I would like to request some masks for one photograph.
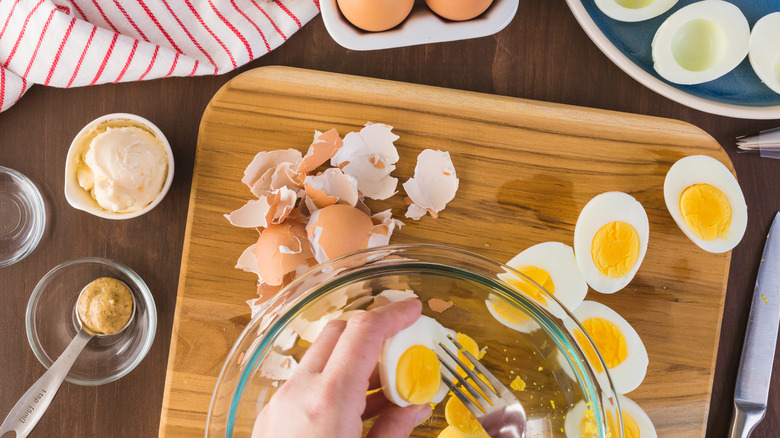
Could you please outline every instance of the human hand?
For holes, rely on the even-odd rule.
[[[417,299],[389,304],[354,316],[347,321],[331,321],[308,350],[291,378],[281,386],[261,412],[254,426],[252,438],[304,438],[317,437],[360,438],[363,432],[363,420],[378,416],[367,438],[408,438],[413,428],[431,415],[430,405],[399,407],[389,402],[381,391],[366,396],[367,390],[380,387],[376,368],[384,341],[412,324],[421,315],[422,305]]]

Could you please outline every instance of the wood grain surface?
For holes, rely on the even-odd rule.
[[[165,377],[199,123],[206,105],[223,84],[243,71],[265,65],[284,65],[531,99],[679,119],[694,124],[713,136],[731,157],[747,201],[750,222],[742,242],[733,250],[708,422],[707,438],[726,437],[732,409],[733,390],[760,256],[771,219],[780,208],[780,161],[735,152],[734,137],[780,126],[780,121],[749,121],[711,115],[679,105],[642,86],[610,62],[586,36],[563,1],[525,0],[513,21],[497,35],[478,39],[370,52],[344,50],[331,39],[318,16],[276,50],[226,75],[180,78],[67,89],[33,86],[12,109],[0,114],[0,165],[11,167],[30,177],[43,192],[49,215],[46,232],[37,250],[18,264],[0,269],[0,404],[0,414],[8,411],[24,391],[44,372],[25,339],[24,313],[28,298],[38,280],[56,264],[81,256],[100,256],[122,262],[137,271],[153,291],[158,311],[158,330],[149,355],[132,373],[115,382],[95,388],[64,384],[32,437],[69,436],[153,437],[158,433]],[[67,146],[82,127],[95,118],[113,112],[131,112],[151,120],[165,133],[174,151],[176,170],[173,186],[162,203],[147,215],[128,221],[105,221],[69,207],[62,194]],[[780,368],[776,361],[767,414],[751,437],[775,438],[780,427]]]
[[[393,236],[392,243],[435,243],[452,245],[505,261],[530,245],[553,239],[571,244],[578,213],[594,195],[611,190],[625,191],[636,197],[647,209],[651,231],[647,256],[634,281],[621,293],[606,296],[591,291],[588,298],[608,304],[632,323],[646,344],[651,362],[645,383],[629,395],[649,413],[661,437],[704,436],[715,362],[730,254],[708,254],[691,243],[677,227],[665,207],[662,187],[666,172],[681,156],[708,154],[732,166],[715,139],[694,126],[677,121],[408,84],[281,67],[263,67],[235,77],[218,92],[205,110],[200,129],[160,428],[161,436],[202,435],[210,396],[222,362],[247,320],[248,308],[243,301],[255,296],[255,276],[234,269],[239,254],[257,239],[256,231],[233,227],[221,216],[243,205],[252,195],[240,181],[244,169],[257,152],[294,147],[305,153],[314,130],[337,128],[342,135],[359,129],[367,120],[393,125],[401,158],[393,175],[404,181],[413,174],[416,157],[425,147],[449,151],[461,182],[458,193],[438,219],[406,220],[407,225]],[[399,195],[387,201],[370,203],[373,212],[391,208],[397,218],[406,211]]]

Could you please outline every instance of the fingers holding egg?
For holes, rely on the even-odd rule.
[[[445,357],[438,343],[446,343],[454,352],[455,348],[448,339],[448,335],[455,337],[457,333],[445,328],[431,317],[422,316],[410,326],[402,330],[384,343],[379,365],[380,379],[382,383],[382,389],[387,399],[401,407],[431,403],[440,403],[449,389],[442,382],[440,364],[436,352],[441,352],[440,356]]]
[[[701,155],[684,157],[675,163],[667,173],[664,183],[664,197],[667,208],[678,226],[689,239],[706,251],[714,253],[721,253],[732,249],[740,242],[745,232],[747,223],[747,208],[743,194],[735,177],[724,165],[712,157]]]
[[[577,220],[574,233],[574,250],[578,266],[585,280],[591,288],[602,293],[613,293],[622,289],[631,282],[643,260],[647,250],[649,235],[649,224],[646,212],[640,203],[630,195],[620,192],[605,192],[591,199],[582,210]]]

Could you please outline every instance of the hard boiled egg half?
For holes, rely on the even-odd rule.
[[[652,422],[647,414],[634,402],[624,396],[619,396],[618,400],[621,411],[624,432],[621,436],[628,438],[657,438],[657,434]],[[595,409],[592,407],[592,403],[580,401],[571,408],[565,417],[564,430],[567,438],[591,438],[599,435]],[[607,428],[611,431],[618,427],[614,417],[611,411],[607,411]],[[611,436],[617,436],[613,432]]]
[[[446,328],[430,317],[420,316],[416,322],[385,341],[380,358],[379,369],[382,389],[387,399],[401,407],[441,402],[449,390],[442,380],[440,364],[437,354],[448,359],[450,364],[455,368],[454,362],[446,356],[438,343],[443,343],[451,351],[458,350],[446,336],[456,336],[455,332]]]
[[[625,287],[634,277],[646,253],[649,235],[648,218],[642,205],[631,196],[621,192],[605,192],[591,199],[582,210],[577,220],[574,233],[574,250],[578,266],[584,278],[593,290],[603,293],[613,293]]]
[[[764,84],[777,93],[780,93],[780,12],[775,12],[765,16],[758,20],[751,31],[750,40],[749,56],[750,62],[754,70]]]
[[[748,55],[750,35],[750,28],[747,20],[738,7],[726,1],[720,0],[704,0],[681,8],[664,21],[658,29],[652,43],[652,56],[656,72],[666,80],[679,84],[697,84],[717,79],[734,69]]]
[[[596,6],[606,15],[618,21],[631,22],[636,22],[650,19],[662,14],[670,9],[676,4],[678,0],[595,0]]]
[[[667,208],[681,230],[697,245],[706,251],[714,253],[720,253],[730,250],[740,242],[745,232],[747,223],[747,208],[743,194],[736,179],[724,165],[712,157],[701,155],[684,157],[675,163],[667,173],[664,184],[664,197]]]
[[[615,390],[619,394],[624,394],[632,391],[638,387],[645,377],[649,361],[646,349],[638,334],[628,322],[615,311],[603,304],[592,301],[585,301],[574,310],[573,314],[592,341],[596,347],[607,368]],[[596,373],[600,374],[605,370],[595,352],[580,328],[572,328],[573,335]]]
[[[554,297],[569,310],[576,308],[583,300],[587,292],[587,284],[580,271],[575,258],[573,249],[569,246],[559,242],[545,242],[530,247],[513,257],[507,264],[535,282],[547,292]],[[560,318],[565,317],[565,312],[545,297],[544,293],[535,285],[514,275],[502,275],[502,279],[547,309]]]

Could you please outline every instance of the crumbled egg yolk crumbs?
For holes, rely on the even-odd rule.
[[[625,337],[617,326],[608,320],[601,318],[591,318],[582,322],[583,327],[593,341],[607,366],[610,369],[614,368],[622,363],[627,358],[628,354],[627,342]],[[585,354],[589,361],[594,367],[598,373],[603,372],[603,368],[595,353],[588,343],[584,335],[581,331],[577,330],[575,336],[578,342],[583,348]]]
[[[511,389],[512,389],[516,391],[524,391],[526,387],[527,386],[525,381],[519,376],[517,376],[510,384]]]
[[[588,407],[583,413],[583,417],[580,428],[581,436],[583,438],[599,438],[598,428],[596,423],[595,412],[592,403],[588,403]]]
[[[465,437],[474,438],[482,437],[486,435],[485,431],[474,416],[465,406],[458,397],[453,395],[447,402],[445,408],[445,418],[448,424],[453,427]]]
[[[399,359],[396,369],[396,389],[400,397],[412,404],[419,405],[430,402],[438,392],[441,381],[439,360],[433,350],[421,345],[414,345],[405,351]]]
[[[517,268],[518,271],[538,284],[553,296],[555,292],[554,283],[550,275],[546,270],[533,266],[526,266]],[[541,291],[534,285],[516,277],[512,277],[508,279],[508,283],[528,296],[543,305],[547,303]]]
[[[695,184],[686,188],[682,193],[680,199],[680,212],[688,228],[700,238],[706,241],[710,241],[720,238],[726,234],[730,226],[732,217],[731,206],[728,199],[720,189],[710,184]]]
[[[613,278],[623,277],[631,271],[639,258],[640,246],[640,240],[636,229],[628,223],[620,221],[613,221],[602,226],[594,235],[591,247],[591,256],[595,266],[603,275]]]

